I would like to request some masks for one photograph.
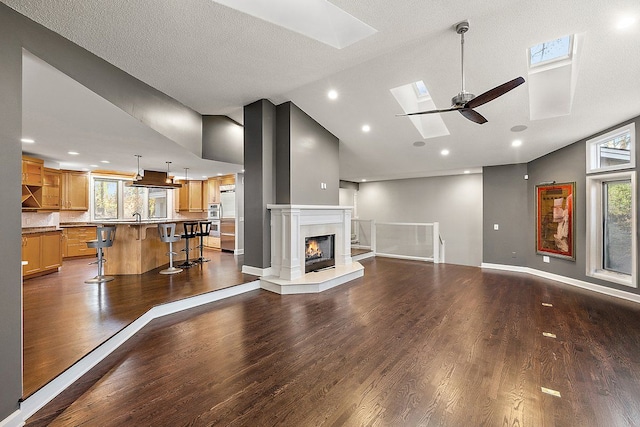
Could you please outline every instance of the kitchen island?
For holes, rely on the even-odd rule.
[[[166,264],[170,261],[167,254],[170,246],[159,239],[158,224],[163,223],[176,223],[176,234],[182,234],[183,228],[181,223],[186,222],[199,221],[195,219],[185,219],[187,220],[124,222],[120,221],[111,223],[105,222],[101,225],[116,225],[116,233],[113,246],[104,250],[104,256],[107,261],[104,265],[105,275],[141,274]],[[173,251],[178,253],[173,262],[184,258],[184,253],[180,252],[185,246],[185,239],[181,240],[173,244]],[[193,257],[195,258],[195,247],[199,242],[197,238],[190,242]]]

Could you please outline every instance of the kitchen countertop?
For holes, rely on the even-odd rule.
[[[61,231],[61,228],[58,228],[54,226],[43,226],[41,227],[23,227],[22,230],[22,234],[32,234],[45,232],[60,231]]]

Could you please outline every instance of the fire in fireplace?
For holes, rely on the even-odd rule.
[[[305,273],[333,266],[335,265],[335,256],[334,252],[335,248],[335,234],[330,235],[314,236],[305,238]]]

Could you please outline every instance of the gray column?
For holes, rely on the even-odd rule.
[[[245,210],[244,241],[244,266],[260,269],[270,268],[270,217],[266,205],[275,202],[275,148],[276,126],[276,106],[267,100],[260,100],[244,107],[244,144],[245,190],[244,200]]]

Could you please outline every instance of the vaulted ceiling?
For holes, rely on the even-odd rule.
[[[354,181],[425,176],[476,171],[482,166],[528,161],[640,114],[640,53],[640,21],[624,30],[616,27],[623,16],[640,19],[640,3],[634,0],[562,2],[545,0],[473,2],[459,0],[374,2],[351,0],[332,0],[334,4],[378,31],[374,34],[341,50],[209,0],[142,0],[138,1],[64,0],[1,0],[7,5],[85,48],[141,80],[203,114],[224,114],[242,123],[242,106],[264,97],[275,103],[291,100],[340,139],[340,178]],[[477,110],[489,120],[484,126],[473,123],[454,112],[441,114],[450,135],[424,139],[407,118],[394,116],[403,112],[390,90],[420,80],[424,81],[437,108],[446,108],[460,89],[460,40],[452,26],[466,18],[471,24],[465,43],[466,89],[476,95],[520,75],[528,82]],[[569,34],[579,35],[571,114],[531,121],[527,48]],[[338,99],[330,100],[326,93],[331,89],[338,91]],[[526,130],[514,133],[513,126],[526,126]],[[523,142],[518,148],[511,145],[515,138]],[[449,156],[441,156],[441,149],[449,149]],[[370,132],[361,131],[364,124],[370,125]]]

